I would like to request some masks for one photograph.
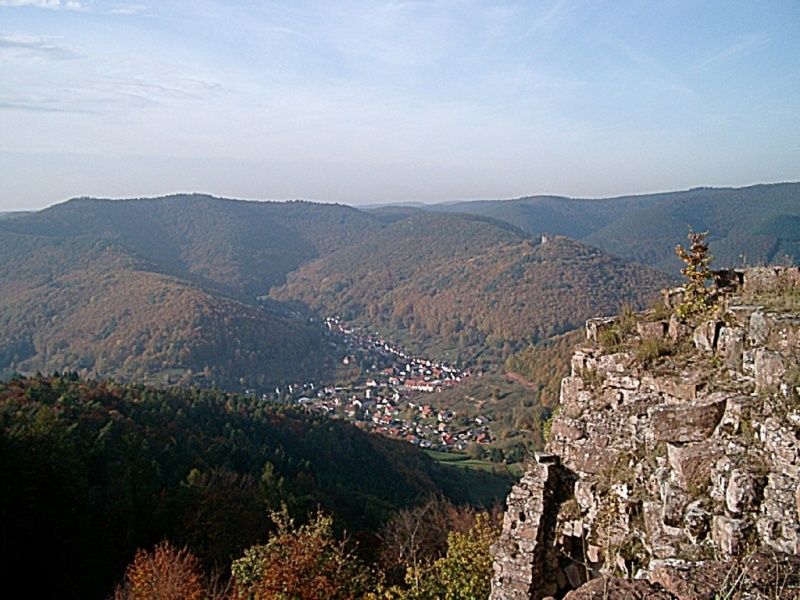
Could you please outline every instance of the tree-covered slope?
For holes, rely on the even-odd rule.
[[[150,262],[133,255],[116,241],[87,234],[76,236],[42,236],[0,232],[0,365],[0,374],[46,372],[65,369],[76,370],[87,376],[113,377],[128,381],[217,385],[228,389],[261,388],[282,381],[319,375],[333,364],[320,328],[300,319],[283,316],[155,270]]]
[[[657,195],[647,195],[591,200],[552,196],[537,196],[506,200],[486,200],[433,205],[427,208],[437,212],[455,212],[473,214],[502,220],[519,228],[535,238],[543,234],[562,235],[575,239],[579,239],[586,236],[626,214],[651,204],[657,200]]]
[[[624,262],[601,251],[561,237],[542,244],[534,243],[520,230],[501,222],[469,215],[447,214],[426,214],[399,221],[360,243],[311,263],[291,275],[286,285],[272,292],[277,299],[302,301],[313,309],[331,313],[410,336],[420,347],[435,345],[480,352],[483,346],[519,345],[568,330],[592,315],[615,311],[624,299],[642,305],[669,279],[649,268]]]
[[[265,295],[272,285],[283,282],[287,273],[321,254],[326,254],[380,228],[378,221],[362,212],[345,206],[304,203],[255,203],[190,195],[119,201],[79,198],[38,212],[0,221],[0,374],[71,369],[87,376],[111,376],[124,380],[223,386],[227,389],[265,388],[281,381],[315,378],[328,371],[333,361],[321,328],[273,304],[271,310],[255,302],[255,295]]]
[[[585,241],[613,253],[669,271],[675,271],[680,263],[674,253],[675,245],[684,242],[689,225],[696,231],[710,231],[709,240],[718,267],[748,264],[763,264],[782,260],[782,254],[798,260],[797,250],[800,233],[794,225],[800,215],[800,183],[787,183],[732,189],[700,189],[671,194],[650,206],[624,216],[606,227],[586,237]]]
[[[148,260],[151,268],[170,275],[192,280],[201,285],[251,297],[265,294],[271,286],[282,282],[287,274],[307,261],[340,248],[361,236],[376,232],[380,227],[379,221],[364,212],[342,205],[301,202],[249,202],[216,198],[202,195],[178,195],[159,198],[123,200],[78,198],[35,213],[0,222],[0,231],[58,238],[83,236],[114,241],[130,253]]]
[[[166,538],[187,546],[209,566],[217,565],[223,569],[248,546],[265,540],[270,525],[266,510],[287,504],[292,515],[302,518],[320,506],[357,537],[369,536],[399,508],[419,502],[434,492],[463,501],[477,482],[492,481],[500,497],[508,488],[504,478],[440,466],[411,445],[362,432],[350,425],[290,408],[215,391],[174,390],[81,381],[72,376],[10,380],[0,384],[0,569],[4,580],[22,587],[26,597],[105,598],[138,547],[149,547]]]
[[[669,273],[677,272],[679,264],[673,253],[675,245],[684,241],[689,225],[698,231],[710,231],[718,266],[768,263],[799,259],[797,218],[800,214],[800,183],[783,183],[734,188],[703,188],[681,191],[597,199],[577,199],[553,196],[537,196],[506,200],[488,200],[431,205],[424,207],[427,211],[466,213],[495,218],[520,228],[535,238],[544,233],[571,237],[605,250],[623,258],[653,266]]]

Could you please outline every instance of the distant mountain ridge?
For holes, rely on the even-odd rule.
[[[337,354],[319,325],[298,309],[300,303],[320,312],[338,312],[369,327],[383,327],[411,346],[473,358],[488,348],[495,358],[577,325],[586,315],[616,311],[624,297],[639,305],[678,274],[674,245],[685,241],[687,226],[710,231],[711,250],[720,265],[798,260],[800,253],[800,183],[785,183],[737,188],[701,188],[680,192],[582,201],[553,196],[421,206],[380,207],[362,210],[339,204],[240,201],[195,194],[124,200],[77,198],[34,213],[12,213],[0,219],[0,374],[75,369],[87,376],[220,386],[238,390],[329,374]],[[540,244],[542,233],[550,234],[550,244]]]
[[[487,200],[428,205],[423,209],[436,212],[462,212],[495,218],[517,226],[536,238],[544,233],[567,236],[605,250],[624,258],[652,266],[669,273],[677,272],[679,262],[674,254],[674,245],[684,242],[689,225],[696,231],[709,231],[712,249],[719,267],[763,264],[800,259],[800,228],[789,226],[800,214],[800,183],[789,182],[734,188],[700,187],[682,191],[593,199],[577,199],[558,196],[535,196],[506,200]]]

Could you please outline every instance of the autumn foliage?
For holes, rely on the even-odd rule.
[[[133,561],[126,570],[125,583],[115,589],[114,600],[202,600],[206,597],[199,560],[186,549],[178,549],[165,541],[155,547],[152,552],[138,550]]]
[[[328,516],[318,512],[309,523],[297,527],[285,509],[271,514],[277,530],[265,545],[255,546],[247,550],[242,558],[233,563],[232,570],[237,589],[238,598],[251,600],[281,600],[289,598],[296,600],[348,600],[363,597],[373,584],[369,570],[347,548],[346,541],[337,541],[333,534],[333,520]]]

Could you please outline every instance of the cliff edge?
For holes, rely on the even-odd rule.
[[[570,376],[562,380],[559,410],[550,425],[549,443],[508,497],[502,535],[493,548],[494,566],[491,600],[622,598],[800,598],[800,267],[770,267],[715,273],[716,311],[703,319],[683,323],[673,311],[681,303],[681,288],[663,292],[663,306],[638,315],[629,311],[615,317],[588,320],[586,344],[573,353]]]

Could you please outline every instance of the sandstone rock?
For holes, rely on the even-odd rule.
[[[748,269],[744,272],[743,283],[743,289],[747,292],[757,292],[772,291],[778,289],[794,288],[800,286],[800,268],[796,267],[773,267],[761,267]]]
[[[679,342],[690,337],[693,331],[691,327],[680,321],[680,320],[674,313],[669,320],[668,329],[668,338],[674,342]]]
[[[770,323],[765,314],[761,310],[751,313],[748,334],[751,344],[756,345],[763,345],[768,339],[770,331]]]
[[[755,380],[757,392],[773,392],[778,390],[786,371],[786,367],[783,359],[779,353],[763,348],[757,348],[755,354]]]
[[[576,590],[570,592],[563,598],[566,600],[675,600],[675,596],[665,591],[657,584],[642,580],[632,580],[609,577],[601,577],[590,581]]]
[[[779,351],[787,355],[792,354],[796,355],[800,350],[800,318],[795,315],[771,315],[771,324],[769,334],[766,343],[771,349]]]
[[[742,371],[743,358],[744,348],[745,332],[743,328],[735,327],[723,327],[720,331],[717,346],[717,354],[721,356],[726,367],[731,370]]]
[[[697,397],[698,384],[689,377],[682,377],[678,379],[670,378],[656,378],[653,383],[657,391],[678,400],[687,401],[694,401]]]
[[[585,513],[594,507],[596,503],[595,488],[594,482],[586,479],[578,479],[574,485],[574,496],[578,504]]]
[[[662,522],[671,527],[679,527],[683,525],[684,519],[684,510],[689,501],[689,497],[683,489],[666,483],[662,492]]]
[[[563,418],[559,418],[554,421],[551,428],[551,436],[563,438],[572,441],[578,440],[585,437],[585,429],[581,422],[573,419]]]
[[[732,471],[728,480],[725,499],[728,510],[735,514],[757,510],[760,502],[764,484],[764,479],[746,471],[736,469]]]
[[[732,518],[720,515],[715,515],[712,521],[712,539],[725,554],[729,556],[737,556],[744,548],[744,543],[749,529],[748,524],[744,520]]]
[[[588,348],[576,350],[571,359],[571,376],[578,377],[587,372],[594,370],[596,361],[593,350]]]
[[[583,379],[577,376],[567,377],[562,379],[560,393],[560,405],[564,414],[574,418],[580,416],[589,405],[591,398],[591,394],[585,391]]]
[[[656,340],[664,338],[668,330],[668,322],[664,321],[656,321],[654,322],[637,322],[637,334],[644,340]]]
[[[649,567],[649,580],[660,585],[667,591],[680,600],[714,599],[729,575],[730,565],[720,562],[708,562],[703,564],[689,563],[684,561],[670,560],[654,560]]]
[[[746,374],[750,376],[754,376],[755,372],[755,350],[750,349],[743,352],[743,358],[742,371]]]
[[[726,400],[725,396],[714,396],[704,400],[682,405],[663,405],[654,407],[650,412],[651,426],[655,441],[680,442],[700,441],[709,438],[720,421],[725,410]]]
[[[586,321],[586,340],[594,342],[599,342],[602,332],[609,330],[617,323],[617,317],[602,317],[600,318],[591,318]]]
[[[703,508],[703,500],[699,499],[689,504],[686,509],[684,519],[684,529],[692,544],[699,544],[707,535],[709,531],[711,517],[710,513]]]
[[[724,452],[718,444],[712,441],[683,445],[668,444],[668,459],[673,472],[674,479],[680,488],[692,494],[702,493],[711,482],[711,474],[716,462]]]
[[[554,462],[532,463],[519,483],[514,486],[507,499],[507,508],[500,537],[492,547],[494,575],[492,579],[490,600],[535,600],[558,592],[555,574],[546,568],[553,557],[548,554],[555,551],[553,540],[555,531],[546,512],[550,501],[559,501],[562,468]]]
[[[718,427],[718,431],[721,430],[728,435],[734,435],[742,433],[742,426],[751,422],[753,409],[755,402],[753,397],[740,395],[738,396],[732,396],[727,399],[725,411]]]
[[[709,320],[696,327],[692,337],[695,348],[701,351],[709,353],[713,353],[717,344],[719,332],[722,327],[722,323],[715,320]]]
[[[749,327],[751,317],[754,312],[762,309],[762,307],[757,305],[748,304],[746,305],[732,305],[727,308],[727,313],[732,317],[736,324],[736,325],[745,329]]]
[[[726,324],[707,321],[694,338],[701,350],[688,350],[648,371],[627,352],[608,354],[599,346],[577,350],[572,361],[572,377],[563,381],[561,414],[554,422],[548,450],[562,456],[566,495],[555,501],[551,484],[542,485],[539,476],[525,477],[509,496],[503,539],[496,544],[492,600],[562,598],[587,570],[590,576],[620,571],[659,582],[669,590],[630,588],[614,580],[599,580],[580,587],[584,599],[601,585],[600,598],[622,598],[654,593],[673,598],[709,598],[731,591],[731,579],[741,583],[740,598],[794,598],[774,589],[775,573],[762,563],[754,573],[747,571],[752,551],[760,548],[773,558],[797,553],[800,572],[800,412],[793,404],[786,383],[786,371],[796,366],[800,352],[800,319],[723,298]],[[664,335],[664,323],[636,327],[641,337]],[[674,317],[666,329],[680,338],[683,325]],[[632,551],[636,557],[636,567],[619,559]],[[771,590],[756,581],[763,571],[763,582],[773,582]],[[587,563],[576,570],[570,556]],[[596,333],[609,322],[602,320],[594,325]],[[555,466],[537,463],[531,471]],[[711,561],[708,556],[724,556],[723,560]],[[786,275],[780,269],[773,283]],[[717,369],[723,360],[728,372]]]

